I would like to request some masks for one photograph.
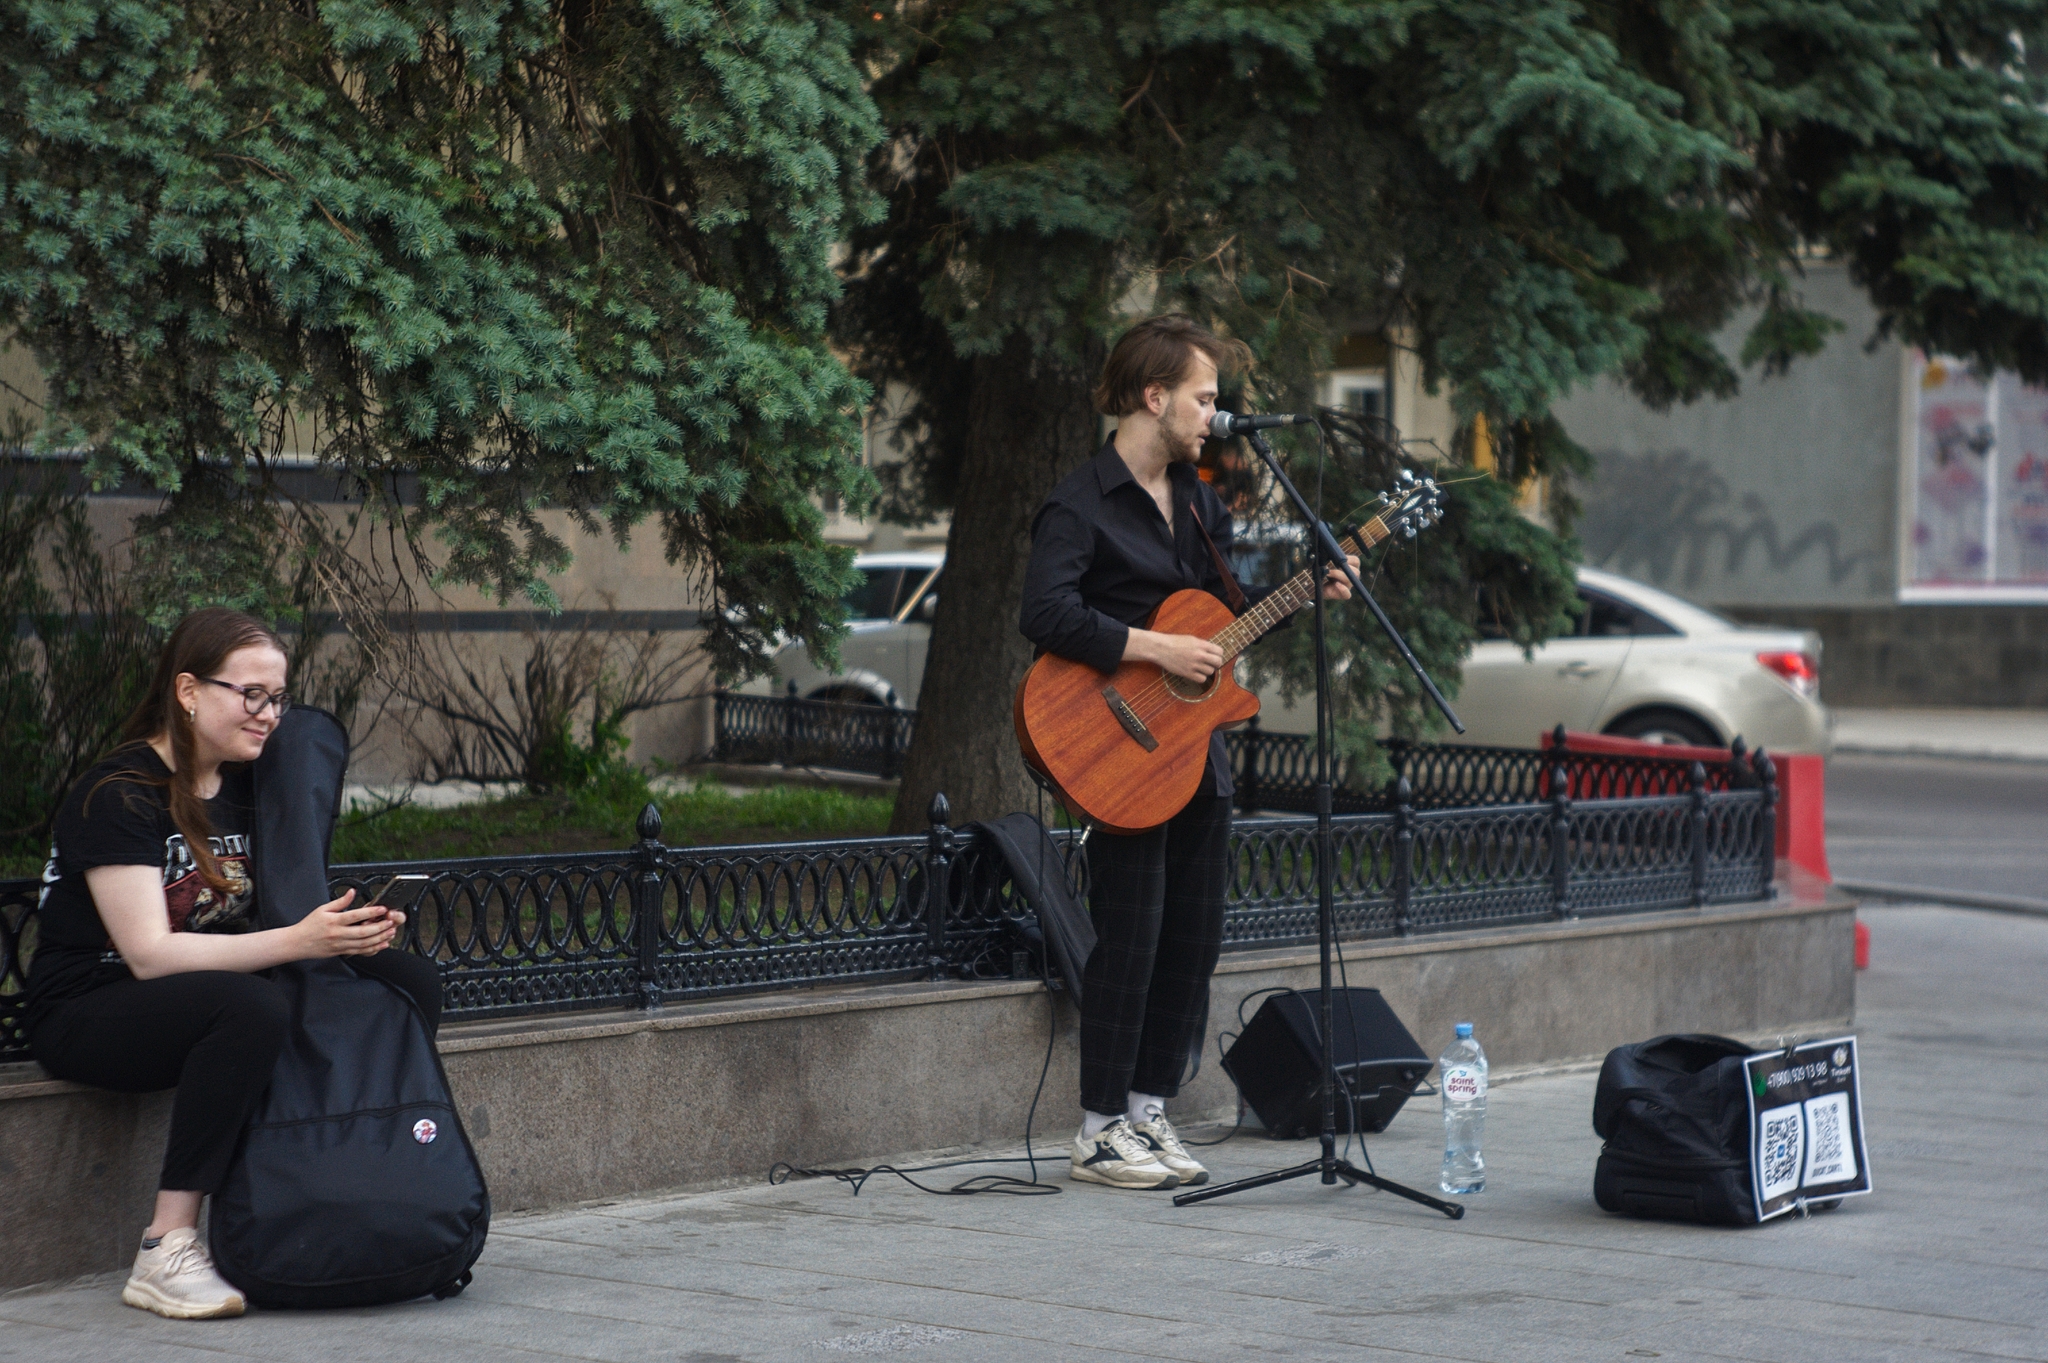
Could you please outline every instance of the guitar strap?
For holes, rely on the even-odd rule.
[[[1226,599],[1234,614],[1242,615],[1247,605],[1247,598],[1231,570],[1207,531],[1192,500],[1189,505],[1190,513],[1210,553],[1226,589]]]

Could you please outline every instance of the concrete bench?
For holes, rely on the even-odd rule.
[[[777,1159],[812,1165],[869,1161],[895,1153],[1014,1140],[1021,1136],[1052,1024],[1056,1029],[1051,1070],[1037,1122],[1038,1147],[1058,1159],[1077,1119],[1076,1011],[1035,982],[1002,980],[787,991],[637,1013],[609,1012],[450,1025],[439,1040],[453,1090],[501,1213],[764,1176]],[[1379,989],[1431,1054],[1450,1038],[1454,1021],[1473,1021],[1496,1070],[1526,1069],[1597,1057],[1616,1044],[1674,1031],[1711,1031],[1753,1038],[1847,1027],[1854,1013],[1853,900],[1817,891],[1793,900],[1346,943],[1349,983]],[[170,1095],[117,1095],[50,1080],[31,1064],[0,1065],[0,1290],[126,1266],[151,1202],[168,1122]],[[1292,948],[1226,952],[1212,984],[1211,1038],[1250,993],[1273,986],[1316,987],[1316,952]],[[1211,1043],[1200,1074],[1175,1103],[1176,1116],[1231,1115],[1237,1099]]]

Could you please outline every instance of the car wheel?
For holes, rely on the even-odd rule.
[[[1611,724],[1603,731],[1611,735],[1664,744],[1715,747],[1722,746],[1720,738],[1711,727],[1697,717],[1685,711],[1669,708],[1656,708],[1632,712]]]

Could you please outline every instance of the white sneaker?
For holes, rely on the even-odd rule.
[[[1132,1129],[1147,1145],[1156,1161],[1176,1175],[1182,1185],[1195,1186],[1207,1182],[1210,1172],[1190,1154],[1168,1119],[1162,1113],[1141,1123],[1133,1124]]]
[[[1126,1119],[1119,1118],[1093,1137],[1078,1132],[1071,1148],[1070,1178],[1126,1188],[1169,1189],[1178,1186],[1180,1178],[1155,1158],[1148,1143],[1134,1131]]]
[[[156,1247],[141,1249],[121,1297],[125,1303],[173,1319],[195,1319],[240,1316],[247,1306],[243,1295],[219,1276],[195,1228],[182,1228],[167,1232]]]

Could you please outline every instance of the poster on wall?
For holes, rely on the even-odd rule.
[[[1905,499],[1911,530],[1906,537],[1901,594],[1905,599],[2048,599],[2048,390],[2027,385],[2011,373],[1986,374],[1950,357],[1914,356],[1912,442]]]

